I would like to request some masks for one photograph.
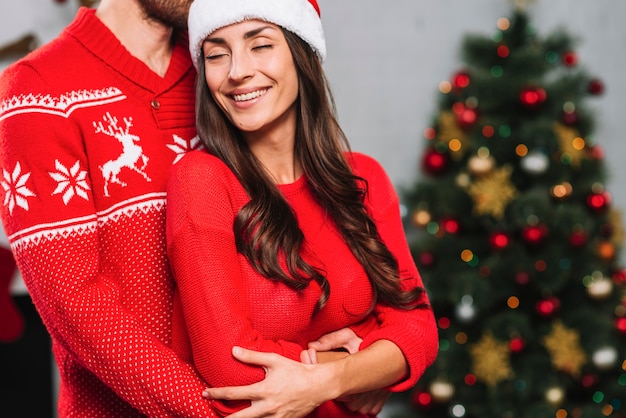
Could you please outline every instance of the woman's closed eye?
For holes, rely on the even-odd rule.
[[[262,45],[258,45],[251,48],[253,49],[251,50],[259,52],[261,51],[268,50],[272,49],[274,45],[272,44],[260,44]]]
[[[205,55],[205,60],[208,61],[215,61],[225,57],[228,55],[227,53],[222,51],[221,52],[215,51],[217,52],[211,52]]]

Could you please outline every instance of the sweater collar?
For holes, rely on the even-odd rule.
[[[302,190],[306,188],[308,184],[305,174],[302,174],[295,182],[286,184],[278,184],[277,186],[278,188],[284,196],[290,196],[298,193]]]
[[[164,77],[159,76],[140,60],[133,56],[119,41],[115,36],[95,15],[95,9],[82,7],[78,11],[74,21],[64,30],[71,36],[81,43],[102,61],[104,65],[109,66],[126,78],[154,93],[167,90],[193,69],[188,50],[188,39],[186,34],[177,36],[176,43],[168,70]]]

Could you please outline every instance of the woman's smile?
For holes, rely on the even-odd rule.
[[[269,91],[269,88],[264,88],[266,89],[256,90],[251,92],[245,93],[239,93],[231,94],[230,97],[236,102],[243,102],[251,100],[258,98],[262,96]]]

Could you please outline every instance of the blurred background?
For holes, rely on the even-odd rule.
[[[444,107],[442,100],[459,81],[458,77],[467,67],[463,60],[465,40],[473,35],[483,36],[496,42],[502,30],[502,18],[512,18],[517,7],[525,10],[534,34],[544,37],[557,30],[564,30],[573,37],[570,65],[584,71],[601,84],[584,102],[594,126],[588,142],[603,150],[601,164],[607,175],[602,184],[604,192],[610,192],[610,206],[619,214],[626,205],[626,165],[623,161],[626,150],[624,117],[626,52],[624,45],[626,41],[626,3],[622,0],[471,0],[395,0],[388,2],[365,0],[319,0],[329,50],[325,66],[336,100],[340,121],[354,149],[371,155],[380,161],[401,193],[411,239],[419,240],[429,222],[415,226],[411,219],[419,209],[410,198],[436,167],[424,167],[424,156],[432,142],[433,122]],[[8,256],[3,256],[0,306],[6,334],[0,345],[0,382],[3,388],[13,387],[13,392],[0,391],[0,411],[5,405],[16,406],[23,414],[6,416],[54,416],[55,375],[45,331],[38,322],[20,278]],[[52,39],[71,21],[81,2],[74,0],[20,0],[0,4],[0,70],[32,49]],[[384,416],[489,417],[472,413],[463,389],[440,365],[422,388],[394,401],[385,409]],[[545,389],[543,400],[554,408],[546,415],[558,418],[571,417],[624,416],[624,396],[619,399],[603,390],[600,382],[607,376],[581,368],[582,377],[590,376],[588,391],[575,391],[577,397],[598,407],[598,415],[583,415],[583,409],[558,409],[569,397],[572,381],[581,381],[581,376],[556,377],[555,385]],[[626,394],[623,339],[614,344],[618,357],[610,363],[617,371],[607,379],[617,380]],[[479,316],[467,318],[449,339],[458,342],[460,333],[486,329]],[[448,318],[442,309],[439,316],[443,346],[448,346],[445,331],[452,328],[459,318]],[[530,416],[504,408],[498,417]],[[614,262],[625,256],[624,248],[616,243]],[[523,394],[521,402],[531,401],[532,395],[517,386],[517,395]],[[607,323],[626,316],[616,311],[606,317]],[[621,299],[615,286],[610,304]],[[6,237],[0,233],[0,245],[7,250]],[[540,337],[528,337],[523,340],[527,346]],[[38,413],[24,413],[32,403]],[[584,332],[580,329],[574,336],[586,339]],[[474,369],[464,377],[481,375]],[[607,275],[619,270],[614,265]],[[416,260],[422,269],[425,260]],[[450,319],[452,326],[440,321]]]

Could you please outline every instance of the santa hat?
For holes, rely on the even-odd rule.
[[[201,51],[203,42],[211,33],[220,28],[249,19],[258,19],[275,24],[294,33],[307,42],[323,61],[326,55],[326,48],[319,7],[316,0],[194,0],[191,6],[188,20],[189,46],[194,65],[198,65],[197,61]]]

